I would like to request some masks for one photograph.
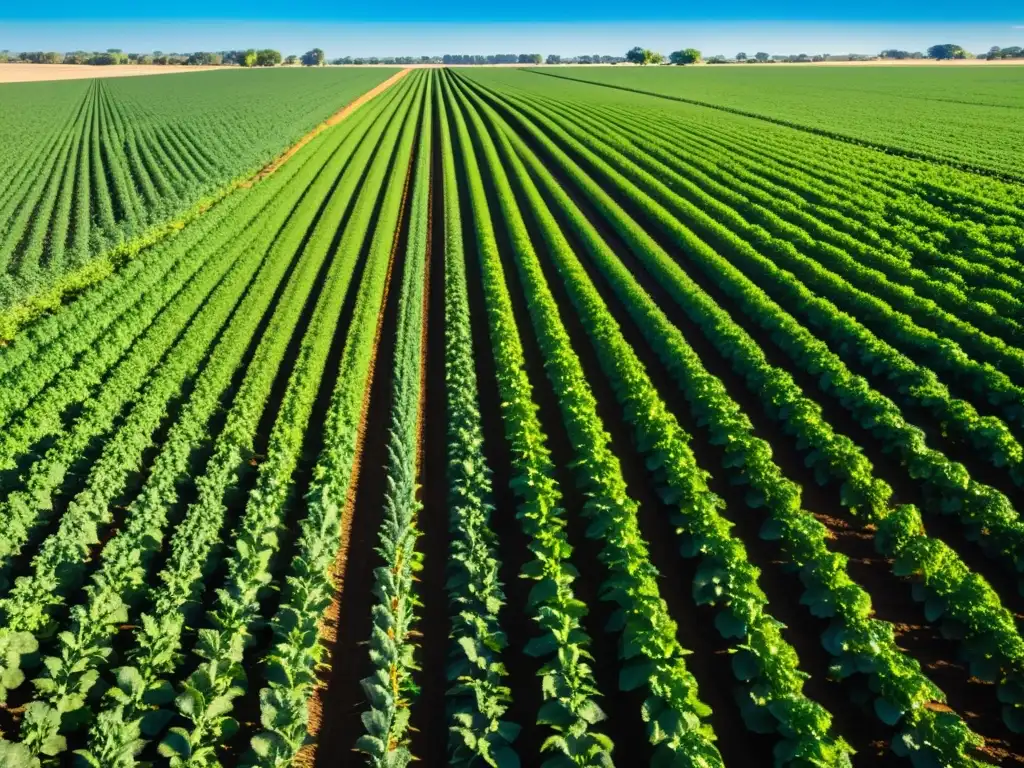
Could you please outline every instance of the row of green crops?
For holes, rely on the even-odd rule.
[[[227,184],[254,172],[323,119],[395,72],[385,69],[325,72],[219,72],[143,79],[142,84],[108,80],[0,85],[0,102],[6,117],[0,164],[0,311],[53,286],[88,264],[95,256],[133,248],[132,244],[198,205],[209,204]]]

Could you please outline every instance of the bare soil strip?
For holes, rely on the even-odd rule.
[[[0,83],[13,83],[70,80],[174,74],[215,70],[240,70],[244,68],[207,65],[112,65],[106,66],[63,64],[41,64],[12,62],[0,64]]]
[[[251,187],[255,183],[272,174],[310,141],[326,129],[339,123],[364,104],[392,86],[412,70],[405,68],[340,109],[301,138],[281,155],[253,176],[239,185],[245,188]]]

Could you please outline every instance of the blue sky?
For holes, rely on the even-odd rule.
[[[1018,0],[988,0],[979,4],[956,0],[860,0],[826,3],[803,0],[733,0],[717,3],[690,3],[668,0],[624,3],[618,0],[513,0],[509,2],[481,2],[477,0],[448,0],[429,2],[422,0],[388,0],[384,2],[307,0],[303,2],[282,2],[278,0],[177,0],[167,3],[132,0],[47,0],[43,2],[7,0],[0,5],[0,19],[63,20],[108,19],[203,19],[407,22],[441,21],[446,22],[670,21],[802,20],[906,22],[1011,21],[1024,16]]]
[[[776,0],[770,5],[752,0],[699,4],[657,1],[623,3],[619,0],[515,0],[511,2],[388,0],[376,2],[281,2],[277,0],[177,0],[167,3],[149,3],[136,0],[1,0],[0,5],[0,49],[25,50],[107,49],[183,51],[272,46],[288,54],[319,45],[331,56],[515,52],[574,54],[619,53],[636,44],[667,52],[691,44],[708,54],[763,50],[774,53],[874,53],[889,46],[918,51],[938,42],[954,42],[976,52],[994,45],[1024,45],[1024,8],[1010,0],[967,3],[960,0],[862,0],[842,3],[810,3],[805,0]]]
[[[488,22],[337,22],[205,20],[159,20],[117,21],[0,21],[0,50],[102,50],[113,46],[131,51],[181,51],[273,47],[285,53],[299,53],[318,45],[330,56],[437,55],[447,53],[535,52],[563,54],[620,54],[635,44],[666,52],[693,45],[708,55],[764,50],[773,53],[873,53],[892,47],[921,51],[935,43],[954,42],[981,53],[993,45],[1024,45],[1024,23],[1004,22],[970,23],[903,23],[755,21],[583,22],[500,23]]]

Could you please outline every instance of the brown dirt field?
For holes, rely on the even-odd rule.
[[[211,66],[127,65],[94,66],[90,65],[41,64],[14,62],[0,64],[0,83],[31,82],[99,78],[124,77],[206,71],[211,70],[242,69],[238,67]]]
[[[400,71],[377,86],[361,95],[319,124],[281,155],[248,180],[242,182],[240,186],[247,188],[273,173],[310,141],[326,129],[339,123],[364,104],[390,87],[411,71],[407,68]]]

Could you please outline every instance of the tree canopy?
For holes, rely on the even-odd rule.
[[[669,56],[670,62],[675,65],[681,65],[692,64],[700,62],[702,57],[701,52],[694,48],[687,48],[685,49],[672,52]]]
[[[281,63],[282,57],[280,52],[272,49],[262,49],[256,52],[256,66],[266,67],[273,66]]]
[[[626,61],[631,63],[643,65],[661,63],[664,57],[659,53],[637,46],[626,52]]]
[[[325,54],[323,50],[319,48],[315,48],[302,54],[301,61],[304,66],[322,66],[325,62]]]
[[[966,58],[966,52],[961,46],[954,44],[941,44],[931,46],[927,51],[928,58],[939,60],[945,60],[961,58]]]
[[[1019,46],[1012,46],[1004,48],[997,46],[993,46],[985,56],[989,59],[1014,58],[1021,58],[1024,54],[1024,49]]]

